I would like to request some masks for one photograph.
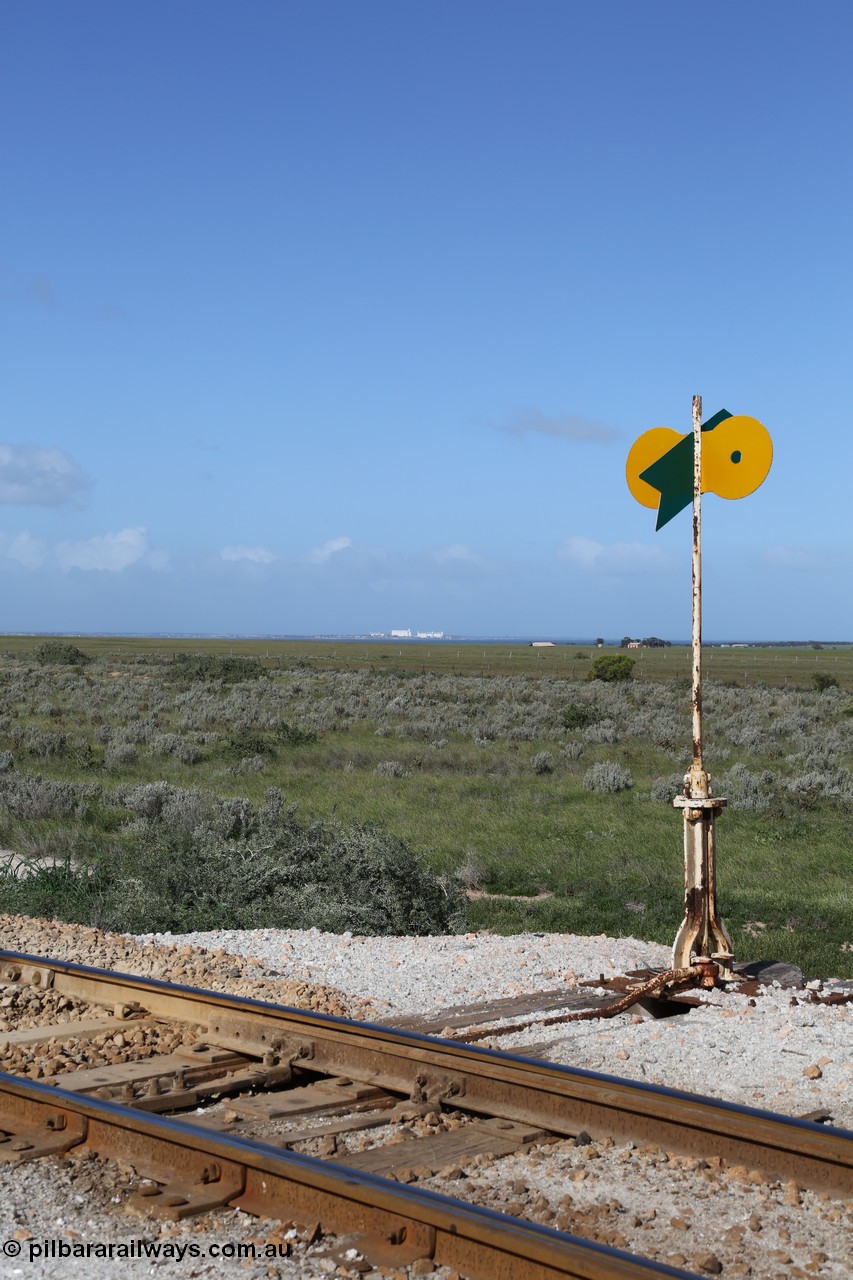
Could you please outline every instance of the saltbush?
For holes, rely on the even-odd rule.
[[[43,759],[65,755],[67,747],[67,740],[66,735],[62,733],[42,730],[35,726],[29,726],[24,732],[21,742],[22,749],[30,756]]]
[[[104,767],[109,770],[116,770],[138,764],[139,754],[136,744],[125,740],[114,740],[107,745],[104,756]]]
[[[298,725],[285,722],[280,722],[275,729],[275,735],[278,742],[287,747],[297,747],[314,743],[318,736],[313,730],[304,728]]]
[[[610,793],[620,792],[633,786],[633,779],[629,769],[615,762],[598,762],[590,767],[583,775],[583,787],[592,791]]]
[[[10,769],[0,773],[0,804],[10,816],[18,820],[41,819],[64,819],[84,816],[91,800],[101,797],[103,791],[97,786],[45,779],[41,775],[21,774]]]
[[[731,808],[755,812],[763,812],[769,809],[775,800],[778,787],[778,781],[775,774],[768,769],[753,773],[743,763],[735,763],[728,772],[716,779],[715,791],[726,798]]]
[[[43,913],[125,931],[191,931],[217,928],[308,927],[365,934],[429,934],[453,932],[464,928],[464,898],[457,883],[436,876],[403,842],[366,825],[300,824],[279,792],[270,789],[260,810],[243,799],[221,800],[148,783],[125,798],[153,817],[141,817],[107,855],[93,855],[80,869],[64,868],[61,884],[50,869],[36,870],[26,878],[0,877],[5,909],[31,912],[35,903]]]
[[[406,770],[401,762],[396,760],[381,761],[375,768],[374,772],[377,776],[391,778],[402,778],[407,776]]]
[[[651,785],[651,795],[654,800],[671,806],[673,800],[677,795],[684,794],[684,774],[675,772],[668,775],[656,777]]]
[[[853,775],[846,767],[837,767],[833,769],[815,770],[785,780],[785,787],[801,805],[807,806],[821,799],[826,799],[842,803],[845,807],[853,805]]]

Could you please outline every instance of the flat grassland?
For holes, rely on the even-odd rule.
[[[552,930],[639,936],[670,944],[682,915],[681,819],[670,803],[690,762],[689,649],[631,650],[635,664],[630,681],[587,680],[596,658],[625,650],[472,643],[68,638],[90,661],[39,653],[39,637],[0,637],[0,843],[42,870],[34,877],[0,879],[0,906],[102,922],[94,894],[80,890],[92,860],[120,856],[146,822],[149,853],[164,827],[151,825],[156,785],[169,784],[172,807],[200,805],[199,792],[259,812],[277,787],[302,822],[370,824],[404,843],[444,884],[469,890],[468,927],[505,931]],[[810,976],[853,976],[853,840],[853,648],[704,650],[706,760],[716,791],[730,802],[717,827],[720,906],[739,959],[774,958],[799,962]],[[254,924],[304,925],[306,917],[287,919],[287,897],[277,896],[272,916],[256,911]],[[229,837],[251,855],[252,821],[234,818]],[[160,861],[175,854],[166,840]]]

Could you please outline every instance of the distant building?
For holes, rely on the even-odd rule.
[[[530,647],[555,647],[554,642],[548,641],[540,641],[536,642],[530,642]]]
[[[630,640],[626,648],[633,649],[640,649],[646,646],[640,641],[634,640]]]
[[[412,633],[411,629],[392,629],[390,634],[392,638],[396,638],[400,639],[405,638],[412,638]]]
[[[416,638],[421,639],[444,639],[444,631],[418,631],[416,634]]]

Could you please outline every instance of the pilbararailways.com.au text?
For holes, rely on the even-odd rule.
[[[106,1243],[80,1241],[61,1238],[33,1239],[23,1241],[7,1240],[0,1245],[0,1254],[5,1257],[33,1261],[48,1259],[97,1258],[116,1260],[140,1259],[157,1260],[211,1259],[240,1260],[277,1260],[290,1257],[290,1244],[286,1241],[271,1241],[267,1243],[243,1242],[212,1243],[205,1245],[194,1242],[132,1240]]]

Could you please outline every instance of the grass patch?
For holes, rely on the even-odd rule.
[[[446,929],[461,905],[450,882],[476,865],[478,886],[492,893],[553,896],[530,904],[482,899],[468,906],[470,925],[503,930],[552,929],[639,936],[671,944],[682,915],[682,819],[668,804],[689,761],[689,654],[675,649],[637,651],[632,681],[586,681],[590,665],[570,649],[536,651],[505,646],[383,646],[310,643],[80,640],[91,662],[41,664],[21,637],[0,660],[0,845],[33,859],[50,855],[61,864],[18,883],[0,882],[0,907],[78,918],[125,928],[221,927],[228,921],[296,922],[371,931],[418,931],[417,900],[424,899],[424,931]],[[706,651],[708,764],[730,802],[718,826],[720,906],[740,958],[791,959],[815,976],[853,976],[850,817],[853,800],[853,651]],[[279,788],[311,858],[302,858],[277,836],[268,857],[245,823],[263,810],[269,788]],[[175,804],[174,791],[184,795],[181,821],[153,813]],[[386,881],[395,895],[371,923],[368,902],[382,903]],[[341,852],[346,831],[355,832],[352,857]],[[300,885],[288,880],[290,861],[302,868]],[[324,869],[321,879],[308,879],[312,857]],[[136,803],[144,793],[155,809],[144,813]],[[813,681],[815,669],[838,679]],[[403,904],[405,880],[415,887]]]

